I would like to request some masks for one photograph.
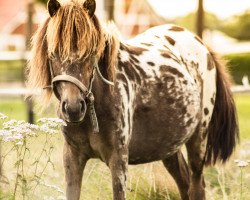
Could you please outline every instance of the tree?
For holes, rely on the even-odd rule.
[[[177,19],[173,22],[181,26],[185,27],[190,30],[194,32],[196,32],[196,26],[195,22],[197,14],[195,13],[189,13],[189,14],[183,17],[175,18]],[[208,29],[212,30],[219,29],[221,25],[221,21],[217,18],[217,16],[212,13],[205,12],[204,15],[204,29]]]
[[[48,0],[36,0],[36,2],[41,3],[45,5],[46,5]]]
[[[198,7],[196,19],[196,32],[199,37],[202,38],[202,36],[204,28],[204,13],[203,0],[199,0],[198,3]]]
[[[228,35],[235,38],[239,40],[250,40],[250,10],[247,11],[241,15],[232,17],[230,20],[226,21],[222,27],[221,26],[221,31],[222,31]]]

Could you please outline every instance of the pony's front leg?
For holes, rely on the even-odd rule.
[[[112,178],[113,194],[113,200],[125,200],[126,198],[126,181],[127,177],[128,159],[128,149],[127,145],[122,144],[123,143],[117,142],[121,144],[116,145],[115,147],[110,158],[109,165],[109,167],[111,171]],[[120,141],[119,138],[118,141]]]
[[[75,148],[71,146],[66,142],[65,141],[64,150],[64,167],[65,171],[66,189],[66,194],[67,200],[79,200],[80,198],[80,193],[82,180],[83,172],[85,166],[87,161],[86,157],[80,154],[80,152]]]

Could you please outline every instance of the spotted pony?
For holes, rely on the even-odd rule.
[[[230,78],[223,63],[203,43],[199,38],[183,28],[173,25],[164,25],[152,28],[128,41],[121,41],[111,26],[101,24],[95,14],[96,5],[95,0],[87,0],[83,3],[76,0],[62,4],[55,0],[48,0],[48,11],[50,16],[39,29],[33,38],[32,55],[29,63],[28,76],[28,84],[32,89],[43,88],[46,106],[53,92],[59,101],[58,116],[67,122],[67,126],[61,128],[65,138],[64,153],[64,162],[66,185],[66,195],[68,200],[79,200],[84,167],[89,159],[98,158],[107,164],[112,174],[113,194],[113,199],[122,200],[126,199],[126,177],[128,164],[139,164],[162,160],[164,165],[176,182],[182,199],[200,200],[205,199],[205,187],[203,175],[203,166],[227,161],[235,149],[238,137],[238,126],[235,106],[232,94],[230,90]],[[186,145],[188,162],[184,158],[180,148]]]

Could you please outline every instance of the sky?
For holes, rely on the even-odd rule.
[[[148,0],[150,3],[159,14],[168,18],[172,18],[178,16],[185,15],[190,12],[195,11],[197,8],[198,0]],[[219,18],[224,19],[233,15],[235,15],[243,12],[248,9],[249,11],[250,9],[250,0],[204,0],[204,4],[205,10],[213,13],[217,15]]]

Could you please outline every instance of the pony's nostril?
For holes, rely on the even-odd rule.
[[[86,104],[84,100],[82,101],[80,101],[80,110],[82,113],[85,112],[86,106]]]

